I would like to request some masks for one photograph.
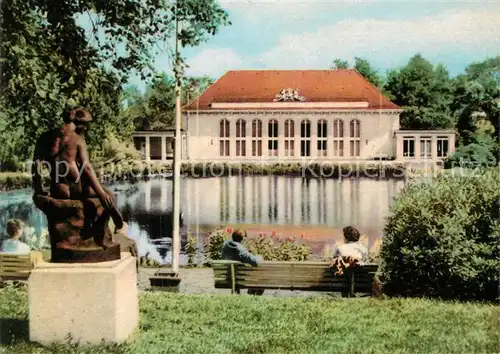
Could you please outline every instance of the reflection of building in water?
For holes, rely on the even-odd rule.
[[[197,179],[183,179],[181,185],[181,208],[185,218],[185,223],[191,231],[197,233],[201,226],[217,226],[221,224],[311,225],[323,225],[338,229],[347,225],[355,225],[372,237],[380,236],[393,198],[403,185],[404,181],[364,179],[308,179],[273,176],[254,176],[252,177],[240,177]],[[171,234],[164,219],[169,214],[171,207],[171,180],[153,180],[137,184],[138,190],[127,197],[119,196],[119,205],[121,209],[127,204],[127,214],[155,214],[156,218],[142,221],[158,223],[151,232],[158,237]]]
[[[200,203],[199,213],[189,213],[189,223],[200,223],[206,225],[247,223],[245,224],[318,225],[326,225],[338,228],[348,225],[354,225],[377,234],[383,229],[384,217],[388,215],[392,198],[403,185],[404,181],[360,179],[346,179],[341,181],[333,179],[307,179],[269,176],[263,177],[235,177],[216,179],[184,180],[185,188],[192,191],[195,185],[201,193],[197,198],[192,197],[185,200],[189,205],[189,210],[195,210],[194,203]]]

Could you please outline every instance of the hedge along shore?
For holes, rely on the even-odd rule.
[[[435,175],[441,173],[441,169],[432,163],[402,163],[391,161],[325,162],[281,163],[274,163],[264,161],[248,163],[209,162],[182,163],[180,172],[183,176],[193,178],[205,178],[239,176],[284,176],[310,178],[330,178],[341,179],[346,178],[405,179],[423,175]],[[96,168],[96,172],[102,182],[107,184],[126,181],[132,183],[153,178],[171,178],[172,172],[171,162],[150,162],[136,161],[127,163],[111,164]],[[31,187],[32,181],[31,172],[0,172],[0,191],[7,191]]]

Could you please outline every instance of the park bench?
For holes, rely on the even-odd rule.
[[[31,272],[31,271],[38,262],[43,261],[43,253],[34,251],[29,254],[24,254],[20,255],[16,254],[0,253],[0,282],[6,280],[27,280]]]
[[[214,273],[214,284],[216,289],[231,289],[232,293],[239,293],[241,289],[271,289],[308,291],[339,292],[351,297],[356,296],[356,293],[372,294],[374,278],[378,268],[378,264],[366,264],[346,269],[343,275],[335,275],[335,270],[331,268],[328,262],[289,262],[267,261],[262,263],[255,267],[235,261],[212,261],[211,266]]]

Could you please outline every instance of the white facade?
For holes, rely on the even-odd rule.
[[[232,162],[248,162],[263,160],[277,162],[288,162],[310,160],[342,161],[388,159],[400,161],[417,160],[428,158],[433,161],[442,160],[454,150],[455,138],[454,131],[399,131],[399,110],[389,111],[344,111],[317,111],[254,111],[231,111],[187,112],[182,116],[187,138],[187,160],[195,162],[223,161]],[[420,151],[420,142],[427,144],[422,138],[430,140],[430,145],[425,147],[425,152],[431,151],[430,155],[417,153],[412,154],[403,154],[404,149],[403,142],[412,137],[416,142],[413,147],[416,151]],[[446,152],[437,151],[437,141],[439,136],[439,140],[447,139]],[[301,130],[303,122],[310,122],[310,134]],[[277,124],[277,138],[273,133],[273,124]],[[261,137],[258,128],[259,120],[262,124]],[[309,144],[311,151],[300,151],[308,149],[303,144]],[[285,131],[292,127],[293,122],[293,137],[290,131]],[[322,132],[326,125],[326,134]],[[258,151],[261,143],[262,151]],[[277,146],[277,150],[269,149]]]
[[[137,131],[132,134],[132,136],[134,143],[134,147],[140,152],[142,160],[149,162],[159,161],[163,162],[173,159],[173,155],[175,143],[175,136],[174,131],[170,130],[166,131]],[[187,159],[186,148],[187,143],[186,138],[186,134],[182,131],[182,159]]]
[[[399,127],[399,111],[386,112],[358,111],[327,111],[241,112],[208,112],[184,113],[185,126],[188,142],[187,150],[188,160],[248,161],[261,159],[285,161],[311,159],[333,160],[372,159],[379,157],[390,157],[394,155],[394,135]],[[220,137],[221,122],[229,122],[229,132],[224,137]],[[229,141],[229,154],[221,153],[221,144],[227,144]],[[240,126],[245,125],[245,134],[238,134],[237,129],[237,121]],[[262,137],[254,132],[254,125],[259,132],[258,123],[262,124]],[[277,141],[277,150],[269,149],[270,141]],[[303,124],[310,124],[310,134],[307,133],[307,128],[303,129]],[[273,133],[273,124],[277,124],[277,138]],[[245,153],[243,157],[242,145],[245,145]],[[271,142],[271,147],[275,149],[276,143]],[[262,152],[258,151],[261,143]],[[309,144],[309,154],[306,150]]]

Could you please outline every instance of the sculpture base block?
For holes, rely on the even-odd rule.
[[[117,242],[104,249],[98,246],[86,249],[84,248],[67,249],[54,247],[51,251],[51,263],[94,263],[115,261],[120,259],[120,245]]]
[[[110,262],[94,263],[78,263],[68,264],[43,262],[33,269],[28,280],[29,314],[29,324],[30,340],[45,345],[53,343],[78,343],[82,345],[98,345],[102,343],[120,343],[126,341],[138,325],[139,316],[136,263],[136,259],[128,253],[122,253],[119,260]]]

